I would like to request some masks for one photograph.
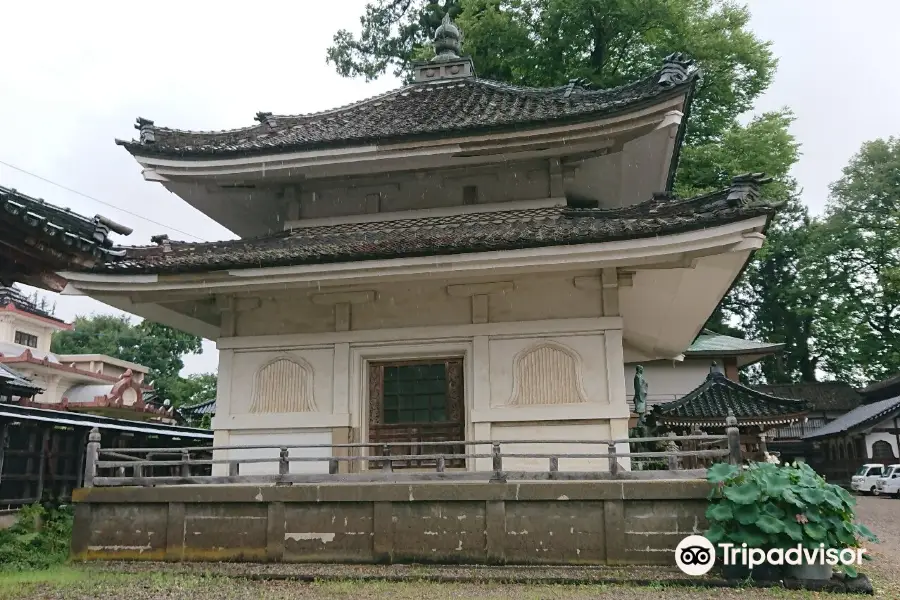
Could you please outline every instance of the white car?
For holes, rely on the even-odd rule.
[[[856,492],[861,493],[877,493],[876,483],[877,479],[883,475],[884,468],[884,464],[877,464],[872,463],[862,465],[858,470],[851,478],[851,489]]]
[[[885,479],[883,478],[879,479],[877,484],[878,488],[877,490],[879,494],[900,498],[900,470],[895,470],[889,479]]]
[[[893,464],[887,466],[883,471],[881,476],[876,479],[875,484],[875,490],[872,491],[873,495],[880,495],[886,483],[893,478],[895,473],[900,473],[900,464]]]

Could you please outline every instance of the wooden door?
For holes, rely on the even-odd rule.
[[[396,446],[391,448],[391,455],[422,455],[422,459],[400,460],[392,462],[392,468],[423,468],[436,466],[435,454],[464,454],[464,446],[455,444],[418,445],[424,442],[456,442],[464,440],[465,432],[462,358],[376,363],[369,365],[369,441],[378,445],[371,448],[371,454],[382,455],[382,445],[389,443],[411,443],[411,446]],[[465,468],[465,459],[447,459],[446,468]]]

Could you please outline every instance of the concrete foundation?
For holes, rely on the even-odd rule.
[[[147,488],[96,488],[75,490],[76,513],[71,554],[75,560],[127,560],[390,563],[547,564],[674,564],[674,549],[683,536],[703,532],[709,484],[701,480],[660,480],[652,481],[532,481],[503,483],[463,482],[317,484],[286,486],[182,486]]]

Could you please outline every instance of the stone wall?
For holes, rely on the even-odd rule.
[[[180,486],[152,488],[97,488],[77,490],[72,555],[75,560],[264,561],[275,562],[534,564],[674,564],[674,549],[683,536],[702,532],[709,485],[703,480],[669,480],[647,481],[529,481],[502,483],[464,482],[318,484],[283,487],[235,486]]]

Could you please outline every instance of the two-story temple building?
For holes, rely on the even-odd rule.
[[[182,243],[159,236],[151,246],[126,248],[123,256],[61,274],[70,282],[64,293],[88,295],[104,303],[216,341],[221,352],[214,428],[216,445],[474,440],[483,441],[620,439],[628,436],[629,410],[625,364],[680,359],[762,240],[776,206],[760,198],[761,175],[737,176],[729,188],[691,199],[673,198],[672,184],[699,70],[678,53],[665,58],[657,72],[617,89],[594,90],[575,80],[556,88],[524,88],[478,78],[473,60],[460,55],[459,31],[446,19],[435,39],[436,58],[416,66],[413,84],[330,111],[296,116],[259,112],[253,125],[230,131],[204,132],[172,129],[138,118],[139,140],[118,142],[142,165],[145,180],[160,184],[241,237],[238,241]],[[508,459],[505,469],[547,468],[544,460]],[[327,463],[291,462],[291,470],[327,471]],[[559,469],[607,467],[572,458]],[[489,458],[463,465],[469,470],[490,468]],[[567,444],[564,453],[597,451]]]

